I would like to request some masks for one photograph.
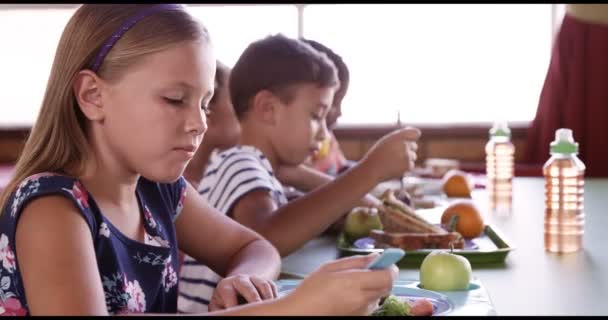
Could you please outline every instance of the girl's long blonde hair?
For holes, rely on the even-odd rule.
[[[22,180],[36,173],[49,172],[62,173],[77,176],[81,174],[89,152],[89,147],[86,130],[87,122],[78,105],[72,87],[74,79],[78,72],[88,67],[103,44],[120,26],[123,22],[150,4],[83,4],[73,15],[64,29],[58,45],[40,110],[36,121],[29,135],[19,159],[16,164],[14,173],[7,186],[0,196],[0,215],[4,211],[7,201]],[[209,41],[208,33],[204,26],[183,10],[168,10],[157,12],[139,21],[121,37],[105,58],[97,74],[106,81],[115,81],[131,67],[147,55],[161,51],[182,42],[198,40]]]

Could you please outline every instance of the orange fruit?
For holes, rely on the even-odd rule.
[[[456,169],[453,169],[445,173],[442,179],[442,189],[445,194],[449,197],[471,198],[471,194],[473,187],[472,183],[468,174],[467,173]]]
[[[447,227],[449,224],[452,216],[457,215],[458,219],[455,230],[465,238],[469,239],[477,237],[481,235],[485,227],[483,219],[479,210],[471,200],[460,200],[452,203],[445,209],[441,217],[441,224]]]

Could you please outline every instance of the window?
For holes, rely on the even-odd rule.
[[[28,127],[32,125],[36,118],[41,104],[57,45],[64,27],[76,8],[50,8],[42,9],[18,8],[4,9],[0,5],[0,40],[2,44],[0,51],[0,127]]]
[[[191,4],[187,9],[209,29],[218,59],[231,67],[249,43],[270,34],[281,33],[293,37],[298,37],[300,25],[304,36],[324,43],[343,56],[351,70],[351,87],[345,99],[341,124],[382,124],[395,123],[398,111],[404,123],[485,122],[504,118],[510,121],[527,121],[533,119],[549,61],[553,32],[563,17],[564,5],[538,4],[450,4],[270,5],[233,5]],[[36,119],[60,34],[77,6],[25,5],[0,5],[0,40],[4,44],[0,52],[0,127],[15,126],[30,126]],[[298,7],[304,7],[303,15],[298,15]]]
[[[250,43],[271,34],[281,33],[290,37],[297,37],[298,15],[297,7],[292,5],[190,5],[189,12],[200,20],[208,29],[215,49],[216,57],[231,68],[241,54]]]
[[[552,9],[550,4],[441,4],[396,4],[392,5],[306,5],[304,12],[304,37],[321,41],[341,54],[351,69],[351,84],[343,105],[342,124],[367,123],[395,123],[399,111],[402,121],[409,123],[482,122],[504,119],[511,121],[525,121],[533,119],[550,58],[552,35]]]
[[[0,40],[4,44],[0,52],[0,127],[27,127],[33,124],[37,116],[43,96],[57,45],[64,27],[76,8],[59,8],[35,6],[21,6],[8,9],[0,4],[0,30],[4,30],[0,35]],[[187,9],[209,29],[216,51],[216,56],[226,64],[232,66],[246,46],[251,42],[267,35],[280,32],[291,37],[297,37],[298,15],[297,7],[293,5],[190,5]]]

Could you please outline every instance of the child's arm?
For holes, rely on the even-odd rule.
[[[32,200],[22,211],[16,234],[16,257],[19,261],[19,268],[22,278],[30,315],[108,315],[104,293],[95,255],[90,228],[72,203],[66,198],[59,196],[47,196],[42,198]],[[371,255],[345,258],[326,264],[311,275],[291,294],[279,299],[270,300],[215,312],[206,313],[201,315],[307,315],[318,314],[335,315],[352,314],[363,315],[369,313],[368,307],[373,305],[390,291],[392,283],[397,277],[397,269],[371,271],[362,269],[375,257]],[[219,240],[212,243],[221,246]]]
[[[281,259],[275,248],[258,234],[227,217],[208,205],[192,186],[188,184],[183,209],[176,221],[176,232],[180,249],[198,261],[208,266],[217,273],[225,277],[218,285],[216,292],[220,300],[218,305],[227,306],[233,306],[237,304],[237,293],[241,294],[248,301],[255,301],[273,296],[274,289],[269,281],[277,278],[280,271]],[[256,289],[261,293],[257,294]]]
[[[417,146],[414,141],[418,139],[420,132],[416,129],[410,128],[395,131],[385,136],[373,146],[360,163],[333,181],[277,209],[276,205],[268,192],[261,190],[251,192],[238,199],[231,212],[234,218],[241,223],[257,231],[276,246],[282,256],[288,255],[308,241],[321,233],[346,212],[354,207],[366,193],[379,183],[393,177],[400,177],[404,172],[413,168],[416,157],[415,153]]]
[[[283,166],[278,169],[277,177],[281,183],[292,186],[299,190],[308,192],[333,181],[334,177],[325,173],[305,165],[301,165],[297,166]],[[381,201],[372,195],[367,193],[359,202],[357,205],[371,207],[377,207],[381,205]]]
[[[16,233],[16,256],[18,260],[27,302],[31,315],[108,315],[106,303],[89,226],[71,202],[62,196],[48,196],[34,200],[22,210]]]
[[[365,256],[354,256],[335,260],[324,264],[305,278],[292,292],[278,299],[251,304],[217,312],[211,312],[207,315],[304,315],[310,316],[337,315],[369,315],[377,306],[380,298],[390,295],[393,284],[398,275],[398,269],[395,265],[379,270],[367,270],[366,267],[378,254],[373,254]]]

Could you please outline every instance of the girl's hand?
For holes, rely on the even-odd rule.
[[[364,269],[378,254],[371,254],[366,256],[356,256],[339,259],[323,265],[304,279],[296,289],[284,298],[290,305],[291,310],[301,315],[368,315],[377,307],[380,298],[390,295],[394,281],[398,275],[398,268],[394,265],[384,270],[370,270]]]
[[[265,280],[255,276],[241,275],[234,275],[222,279],[218,284],[211,299],[209,306],[209,311],[219,310],[229,308],[241,304],[277,298],[277,288],[273,281]],[[244,301],[239,301],[239,298],[246,300]]]

